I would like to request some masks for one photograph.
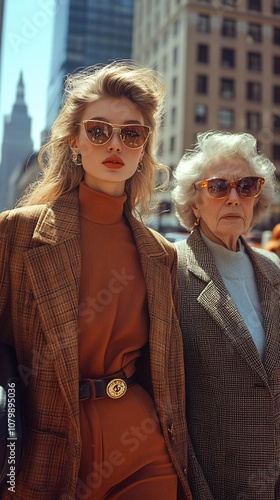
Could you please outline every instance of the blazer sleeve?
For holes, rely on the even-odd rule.
[[[215,500],[211,492],[203,472],[201,467],[198,461],[191,442],[190,436],[188,434],[188,477],[190,489],[194,499],[199,500]]]
[[[0,341],[9,344],[13,344],[12,331],[12,326],[10,310],[10,303],[9,299],[10,293],[9,264],[9,243],[8,220],[8,216],[9,212],[3,212],[0,216]]]

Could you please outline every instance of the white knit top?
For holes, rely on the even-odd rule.
[[[265,333],[263,327],[263,321],[259,298],[255,280],[253,268],[250,259],[246,253],[245,249],[240,240],[238,241],[240,249],[236,252],[230,250],[210,240],[206,237],[204,233],[200,230],[202,238],[213,256],[215,263],[226,287],[237,307],[251,335],[259,353],[261,359],[264,360],[266,345]]]

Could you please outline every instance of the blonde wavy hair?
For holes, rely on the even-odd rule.
[[[84,175],[83,167],[74,165],[71,159],[72,152],[68,142],[70,137],[78,134],[78,124],[85,109],[88,105],[102,97],[127,98],[135,104],[142,113],[144,120],[144,124],[150,127],[151,133],[148,139],[142,161],[143,165],[142,171],[136,173],[126,181],[125,190],[127,197],[126,204],[131,212],[138,211],[142,216],[150,210],[152,202],[156,205],[154,193],[158,190],[167,187],[169,179],[169,171],[168,167],[158,162],[156,157],[158,128],[162,117],[165,93],[164,86],[154,69],[141,67],[134,61],[116,61],[105,66],[92,66],[76,73],[68,75],[65,83],[64,104],[57,118],[52,127],[50,141],[41,148],[38,159],[42,172],[41,178],[30,186],[28,191],[19,202],[18,206],[41,204],[56,200],[64,194],[73,190],[78,186]],[[156,186],[157,174],[160,170],[166,173],[166,181],[160,186]]]

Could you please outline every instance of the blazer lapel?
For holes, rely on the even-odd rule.
[[[157,400],[163,400],[166,390],[165,376],[159,376],[158,375],[159,371],[163,375],[168,355],[168,347],[171,340],[171,329],[170,327],[172,315],[172,300],[164,300],[166,288],[171,290],[171,283],[167,283],[167,279],[171,280],[171,275],[166,273],[166,268],[162,260],[166,258],[166,251],[149,231],[147,228],[143,228],[142,224],[130,214],[126,213],[127,218],[132,229],[138,250],[146,284],[150,322],[150,329],[149,338],[151,358],[151,373],[152,377],[154,394]],[[155,378],[155,370],[158,374]]]
[[[78,200],[77,193],[70,193],[44,210],[35,229],[33,240],[35,245],[40,242],[40,246],[36,246],[25,253],[25,261],[33,293],[37,303],[42,327],[51,353],[61,391],[72,414],[76,415],[76,420],[78,424],[78,391],[77,380],[79,375],[78,370],[78,328],[77,324],[78,312],[78,299],[80,272],[79,221],[78,212]]]
[[[208,313],[220,327],[224,334],[235,347],[238,352],[246,361],[255,372],[267,383],[267,375],[263,363],[262,363],[251,335],[246,326],[240,314],[238,309],[227,290],[216,268],[214,261],[210,252],[196,230],[192,237],[190,235],[188,243],[193,250],[188,263],[188,270],[207,283],[198,298],[198,302],[203,306]]]

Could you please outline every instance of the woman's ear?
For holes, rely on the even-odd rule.
[[[68,139],[68,143],[71,150],[77,148],[78,148],[77,141],[77,140],[76,136],[72,136]]]
[[[192,210],[194,214],[197,219],[200,218],[200,214],[199,210],[195,204],[193,203],[191,206]]]

